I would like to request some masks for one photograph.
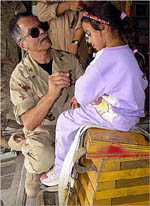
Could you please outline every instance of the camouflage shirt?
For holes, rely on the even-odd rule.
[[[14,105],[14,111],[16,120],[19,124],[23,124],[22,123],[20,116],[28,110],[34,107],[45,93],[48,92],[48,80],[49,74],[36,63],[29,54],[16,66],[16,67],[11,76],[10,83],[10,88],[11,100]],[[55,125],[58,117],[60,113],[68,109],[69,109],[69,102],[74,94],[74,85],[76,80],[83,74],[83,70],[81,65],[75,56],[69,53],[52,49],[51,48],[52,59],[53,57],[52,69],[52,73],[59,71],[67,72],[71,70],[72,86],[64,89],[61,96],[57,100],[43,121],[41,125]]]

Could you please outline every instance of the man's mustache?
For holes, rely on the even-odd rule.
[[[44,33],[46,34],[41,34],[39,38],[40,44],[44,39],[49,38],[48,35],[48,33]]]

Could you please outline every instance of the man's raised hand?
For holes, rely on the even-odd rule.
[[[49,76],[48,81],[48,85],[49,87],[48,92],[49,96],[54,98],[56,99],[60,96],[62,91],[64,88],[68,88],[69,87],[71,83],[70,80],[70,76],[69,72],[57,72]]]

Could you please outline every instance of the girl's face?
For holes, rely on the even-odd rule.
[[[102,30],[96,30],[92,27],[90,23],[84,22],[82,22],[82,27],[88,39],[88,43],[92,45],[92,47],[98,51],[106,47],[106,43],[104,34],[103,32],[103,25],[100,25],[102,28],[101,27]]]

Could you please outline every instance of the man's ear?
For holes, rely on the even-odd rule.
[[[22,41],[21,41],[17,43],[20,48],[26,51],[28,51],[28,49]]]

